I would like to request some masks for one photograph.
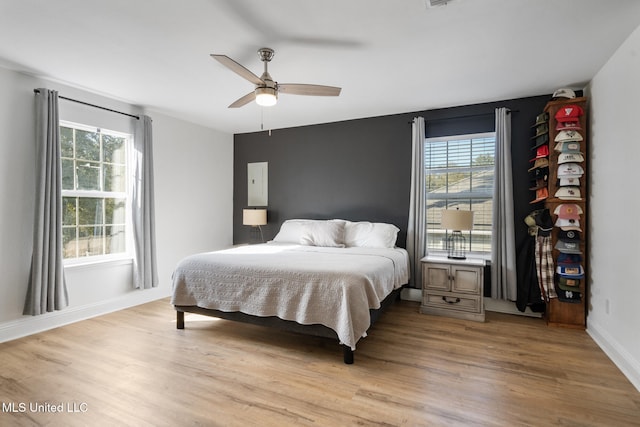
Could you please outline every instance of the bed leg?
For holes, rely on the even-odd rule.
[[[176,311],[176,325],[177,329],[184,329],[184,312],[182,311]]]
[[[354,362],[354,353],[349,346],[343,345],[343,355],[344,363],[347,364],[353,364]]]

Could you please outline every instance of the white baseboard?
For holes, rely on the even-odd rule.
[[[488,311],[532,317],[541,318],[542,314],[540,313],[532,312],[529,307],[526,307],[525,312],[522,312],[517,309],[515,302],[503,300],[499,300],[485,297],[484,302],[485,310]]]
[[[142,304],[169,296],[168,291],[164,289],[156,288],[143,290],[136,290],[120,297],[92,304],[76,307],[69,307],[63,310],[48,313],[36,316],[24,316],[18,319],[6,322],[0,324],[0,343],[23,337],[94,317]]]
[[[632,355],[627,352],[614,338],[603,329],[592,322],[587,322],[587,332],[596,343],[631,382],[638,391],[640,391],[640,361],[634,359]]]

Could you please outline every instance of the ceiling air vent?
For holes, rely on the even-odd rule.
[[[450,0],[425,0],[426,7],[429,8],[446,5]]]

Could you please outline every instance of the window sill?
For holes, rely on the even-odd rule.
[[[491,260],[491,253],[481,252],[466,252],[466,256],[470,258],[479,259],[481,259],[490,262]],[[447,251],[444,251],[440,250],[438,251],[428,251],[428,255],[440,256],[447,257]]]
[[[64,267],[65,270],[72,270],[90,268],[95,268],[112,267],[124,265],[133,265],[133,258],[129,256],[130,257],[106,258],[95,260],[86,260],[79,261],[65,262]]]

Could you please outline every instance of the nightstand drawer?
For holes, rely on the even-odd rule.
[[[463,294],[445,293],[443,292],[431,291],[423,296],[423,306],[452,310],[464,311],[477,313],[481,312],[482,307],[479,296],[471,296]]]

